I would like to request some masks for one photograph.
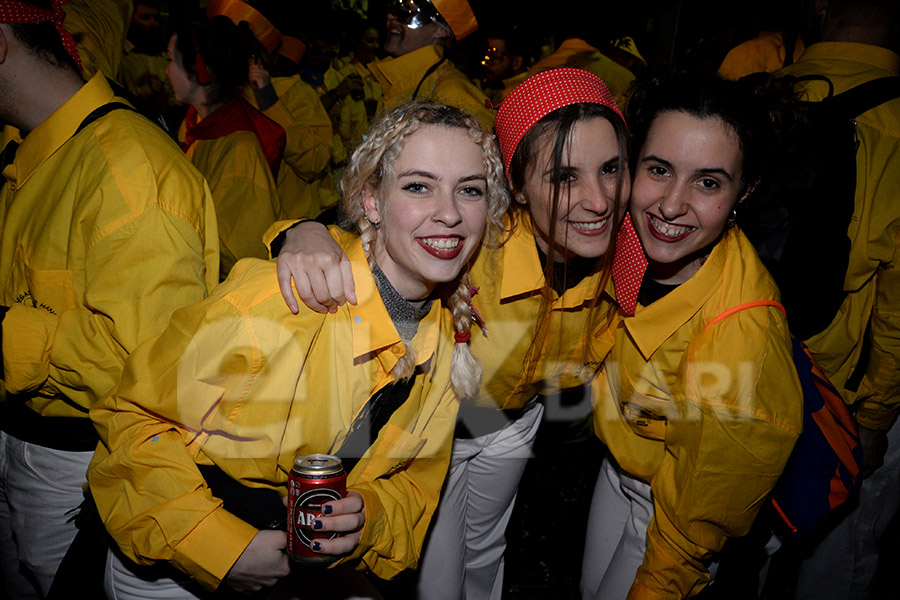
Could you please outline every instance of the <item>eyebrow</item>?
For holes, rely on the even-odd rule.
[[[398,175],[398,178],[415,176],[427,178],[432,180],[439,181],[441,178],[431,172],[413,169],[413,170],[404,171]],[[465,182],[478,180],[483,181],[487,181],[486,175],[478,173],[466,176],[459,179],[458,182]]]
[[[734,181],[732,174],[723,168],[719,167],[707,167],[694,170],[694,175],[705,174],[718,174],[724,177],[730,182]],[[658,162],[670,168],[673,168],[672,163],[656,155],[649,155],[641,159],[641,163],[652,162]]]

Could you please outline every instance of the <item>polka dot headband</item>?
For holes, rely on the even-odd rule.
[[[50,22],[56,27],[65,50],[74,60],[80,69],[82,65],[75,41],[71,34],[64,27],[64,23],[66,14],[61,5],[69,0],[52,0],[50,11],[16,0],[0,0],[0,23],[9,24],[36,24]]]
[[[530,77],[511,92],[500,104],[495,121],[495,129],[504,161],[506,175],[509,177],[509,167],[514,153],[522,138],[537,122],[550,113],[564,106],[579,103],[591,103],[603,105],[613,110],[621,117],[621,113],[610,91],[600,78],[590,72],[576,68],[559,68],[541,72]]]

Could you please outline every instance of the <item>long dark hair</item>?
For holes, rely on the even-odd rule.
[[[529,169],[533,169],[542,145],[549,142],[553,144],[550,177],[553,183],[550,219],[550,229],[547,233],[548,252],[544,271],[545,285],[542,291],[542,299],[534,336],[525,361],[526,380],[531,380],[538,362],[539,350],[549,332],[548,319],[554,290],[560,285],[562,290],[567,288],[568,268],[562,271],[563,281],[557,281],[558,274],[553,267],[558,258],[566,256],[566,249],[555,241],[555,232],[563,187],[560,183],[563,166],[567,158],[564,152],[574,126],[578,123],[594,118],[605,118],[612,126],[616,136],[620,167],[618,171],[613,209],[609,219],[611,223],[609,249],[595,262],[591,275],[601,273],[594,295],[595,300],[590,309],[585,335],[591,335],[605,318],[607,322],[611,314],[598,312],[599,300],[607,285],[614,254],[616,234],[623,212],[620,208],[623,204],[623,187],[628,176],[628,134],[626,126],[621,116],[607,106],[595,103],[577,103],[562,107],[546,115],[524,135],[510,161],[509,181],[514,198],[524,190]],[[610,312],[616,308],[610,303]],[[564,335],[561,329],[557,334]]]

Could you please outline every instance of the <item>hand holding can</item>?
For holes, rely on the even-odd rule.
[[[333,531],[318,531],[321,526],[320,518],[324,516],[323,504],[335,500],[340,500],[346,497],[346,474],[342,467],[340,458],[324,454],[300,455],[295,458],[293,467],[289,475],[288,492],[288,556],[298,562],[309,564],[327,564],[335,560],[335,556],[319,554],[314,549],[317,540],[329,540],[337,538],[341,533]]]

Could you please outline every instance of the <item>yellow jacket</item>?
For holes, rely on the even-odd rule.
[[[331,120],[321,104],[315,90],[297,76],[272,78],[272,84],[279,101],[262,112],[285,129],[287,139],[283,158],[288,167],[280,169],[277,178],[277,190],[287,217],[293,219],[314,218],[323,210],[337,201],[338,197],[329,163],[332,151],[333,136]],[[242,90],[242,95],[254,108],[258,108],[254,92],[246,85]]]
[[[612,342],[612,333],[603,324],[612,298],[605,294],[597,299],[600,274],[587,277],[560,296],[551,290],[550,312],[542,338],[535,343],[538,349],[535,366],[530,373],[525,363],[534,339],[545,279],[529,217],[525,211],[518,211],[517,226],[505,244],[498,249],[482,247],[471,270],[473,284],[479,288],[472,302],[485,324],[484,330],[473,326],[470,348],[484,368],[478,405],[511,409],[520,408],[537,393],[549,394],[583,385],[593,378]],[[599,332],[587,347],[587,331],[592,315],[598,320],[593,329]]]
[[[603,80],[616,100],[620,108],[624,108],[625,101],[635,78],[634,74],[626,68],[599,52],[597,48],[578,38],[570,38],[562,42],[558,49],[546,58],[531,66],[527,71],[526,78],[545,70],[564,67],[576,67],[592,72]]]
[[[327,316],[303,309],[298,317],[289,312],[280,294],[273,262],[241,261],[208,300],[175,313],[168,330],[133,354],[115,395],[102,401],[91,413],[102,439],[88,472],[88,481],[105,524],[124,553],[139,563],[168,560],[211,590],[217,586],[257,532],[253,527],[222,509],[222,502],[211,495],[195,464],[215,464],[244,485],[274,489],[285,496],[288,473],[297,454],[334,452],[340,447],[352,422],[375,391],[396,380],[388,373],[405,350],[379,295],[357,238],[347,248],[360,302]],[[437,501],[448,463],[458,402],[449,384],[453,334],[438,302],[420,323],[414,342],[419,370],[409,399],[394,413],[371,448],[348,477],[348,487],[364,496],[366,520],[359,546],[350,558],[359,558],[376,575],[385,579],[414,566]]]
[[[368,67],[382,87],[384,110],[389,110],[412,99],[418,86],[418,97],[439,101],[465,110],[476,117],[486,130],[492,131],[495,112],[487,108],[484,103],[486,96],[471,80],[448,60],[444,60],[433,72],[423,79],[428,70],[443,58],[443,49],[438,46],[430,45],[396,58],[390,57],[369,63]]]
[[[786,57],[786,48],[782,32],[761,32],[759,36],[741,43],[728,52],[718,70],[719,76],[731,80],[736,80],[749,74],[764,72],[769,73],[779,70],[784,66]],[[802,39],[797,38],[793,54],[793,62],[797,61],[805,49]]]
[[[560,296],[551,290],[550,314],[544,334],[536,345],[539,350],[531,372],[524,367],[534,337],[541,304],[541,292],[545,282],[530,219],[526,211],[518,211],[514,230],[501,248],[481,247],[470,270],[473,285],[479,289],[471,301],[485,327],[473,326],[469,349],[484,369],[478,398],[466,402],[478,406],[505,409],[521,408],[538,393],[549,394],[581,386],[591,381],[612,344],[612,332],[607,326],[607,310],[613,298],[606,292],[596,299],[601,274],[590,275]],[[267,232],[265,239],[267,244],[292,223],[278,223]],[[586,333],[589,324],[596,333],[589,340]],[[341,240],[354,234],[340,232]]]
[[[238,131],[216,139],[197,139],[186,151],[186,155],[208,181],[215,207],[220,247],[220,281],[224,279],[237,261],[242,258],[266,258],[267,252],[262,242],[262,236],[271,224],[284,216],[274,179],[256,135],[250,131]],[[185,138],[185,126],[183,122],[178,134],[181,141]]]
[[[848,403],[858,405],[856,419],[861,425],[874,429],[888,429],[900,413],[900,99],[895,99],[863,114],[856,119],[858,140],[855,208],[848,235],[852,241],[849,266],[844,285],[847,296],[836,318],[826,330],[806,341],[820,366]],[[897,76],[900,71],[900,57],[890,50],[866,44],[828,42],[811,45],[797,63],[784,71],[792,75],[821,74],[831,79],[836,94],[877,77]],[[858,391],[847,390],[844,385],[859,363],[870,316],[871,320],[871,357]],[[812,82],[806,89],[811,100],[818,100],[825,96],[827,86]]]
[[[728,231],[695,276],[646,308],[639,305],[635,316],[624,318],[616,330],[614,346],[593,386],[594,428],[624,471],[651,484],[655,513],[646,533],[647,549],[628,599],[686,598],[697,593],[708,581],[706,563],[728,538],[746,534],[767,495],[779,477],[802,427],[802,396],[792,357],[791,341],[783,314],[773,308],[759,307],[742,310],[705,329],[708,323],[730,308],[755,300],[778,300],[777,289],[746,237],[736,227]]]
[[[339,82],[349,75],[358,75],[362,79],[364,96],[358,100],[348,97],[342,101],[339,124],[339,132],[347,152],[351,153],[363,140],[369,129],[370,120],[367,105],[377,107],[382,101],[383,94],[381,86],[366,66],[358,62],[351,62],[339,69],[338,73],[340,78]]]
[[[18,149],[15,162],[3,171],[5,184],[0,195],[0,304],[12,307],[2,322],[6,391],[25,394],[29,407],[46,416],[86,416],[87,410],[116,386],[126,356],[141,342],[161,332],[175,309],[202,300],[217,281],[218,257],[215,215],[206,183],[173,142],[158,127],[130,110],[115,110],[73,136],[79,125],[91,111],[114,100],[113,92],[99,74],[28,135]]]
[[[99,71],[109,78],[116,77],[122,57],[127,31],[131,21],[133,2],[129,0],[70,0],[63,5],[66,16],[64,26],[73,36],[76,41],[83,68],[83,75],[87,81]]]

